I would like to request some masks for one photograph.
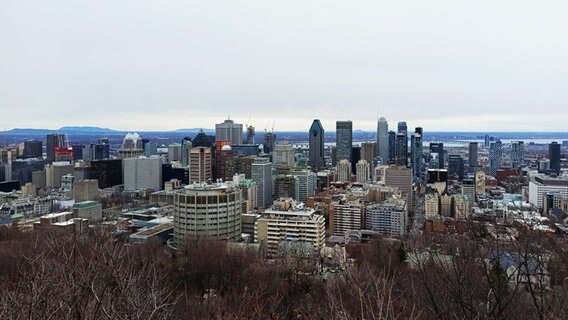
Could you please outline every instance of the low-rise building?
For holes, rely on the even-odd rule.
[[[297,209],[287,211],[271,210],[265,210],[260,218],[256,221],[254,233],[255,234],[254,241],[261,244],[269,255],[274,255],[278,254],[280,245],[283,241],[304,246],[303,244],[309,245],[315,250],[320,251],[325,245],[325,220],[323,216],[316,214],[313,209]]]
[[[393,197],[379,204],[374,204],[366,207],[366,229],[375,230],[379,231],[385,234],[396,235],[403,235],[407,233],[408,219],[408,213],[407,204],[404,199]]]
[[[96,201],[83,201],[81,202],[76,202],[73,206],[73,216],[77,218],[82,218],[87,219],[90,221],[97,221],[102,220],[102,207],[100,203]]]

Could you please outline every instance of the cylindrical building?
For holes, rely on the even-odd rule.
[[[217,184],[206,184],[197,184],[189,185],[174,193],[174,241],[176,246],[183,245],[188,237],[209,237],[217,239],[230,240],[237,240],[241,235],[242,190],[229,183]]]

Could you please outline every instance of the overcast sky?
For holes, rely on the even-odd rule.
[[[423,126],[428,131],[568,131],[568,1],[481,0],[471,1],[450,0],[330,1],[289,0],[285,1],[249,0],[236,1],[142,0],[0,0],[0,126],[10,129],[16,127],[57,128],[66,125],[91,125],[126,130],[168,130],[198,127],[212,128],[228,116],[238,122],[246,123],[249,117],[259,131],[274,126],[275,130],[307,130],[313,118],[321,119],[325,130],[334,131],[336,120],[352,120],[356,129],[375,130],[378,116],[386,117],[391,127],[404,120],[412,127]]]

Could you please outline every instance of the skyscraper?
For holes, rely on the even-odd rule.
[[[437,159],[437,169],[443,169],[445,164],[445,153],[443,145],[443,143],[439,142],[441,143],[430,143],[430,153],[432,154],[436,154],[438,158]]]
[[[389,160],[389,139],[388,122],[384,117],[380,117],[377,123],[377,145],[378,155],[380,158],[381,164],[388,164]]]
[[[422,136],[420,132],[422,132],[422,128],[416,128],[415,133],[411,137],[411,162],[413,174],[416,179],[422,179],[422,161],[423,147]]]
[[[118,157],[121,159],[132,158],[136,158],[144,153],[144,147],[143,142],[140,136],[136,133],[128,133],[125,137],[123,141],[122,147],[118,151]]]
[[[352,121],[336,121],[336,161],[347,160],[350,162],[352,161],[351,157],[352,147]]]
[[[377,152],[376,143],[374,142],[371,143],[367,142],[363,142],[365,143],[361,143],[360,157],[362,160],[366,160],[371,166],[373,163],[373,161]]]
[[[370,172],[371,174],[370,165],[366,160],[359,160],[357,164],[356,165],[356,181],[360,183],[366,183],[370,181],[371,177]]]
[[[276,142],[276,135],[274,132],[270,131],[264,134],[263,152],[267,154],[269,154],[273,152]]]
[[[195,182],[199,183],[206,182],[211,182],[212,178],[212,153],[211,148],[207,147],[198,147],[190,149],[190,183]]]
[[[268,158],[255,158],[251,171],[252,175],[252,180],[256,181],[257,187],[257,200],[258,206],[262,208],[266,208],[270,206],[272,202],[273,187],[272,176],[272,164]]]
[[[66,146],[66,139],[65,135],[61,134],[48,134],[46,137],[46,152],[47,156],[46,161],[47,163],[51,163],[56,160],[55,159],[56,148],[61,148],[65,146]]]
[[[468,165],[470,170],[473,174],[476,170],[477,165],[478,167],[478,142],[470,142],[469,144]]]
[[[244,125],[236,123],[232,120],[228,119],[221,123],[215,125],[216,132],[215,133],[215,140],[220,141],[227,140],[231,142],[231,145],[238,145],[242,144],[243,126]]]
[[[25,141],[24,144],[24,156],[30,158],[41,158],[42,156],[42,141],[36,140],[31,140],[29,141]]]
[[[273,164],[276,165],[285,164],[290,167],[295,167],[295,151],[292,145],[288,143],[282,143],[280,144],[276,144],[274,149],[272,159],[273,157]]]
[[[559,144],[555,141],[553,141],[549,146],[549,150],[550,168],[551,172],[555,172],[557,174],[561,173],[560,172],[560,144]]]
[[[343,159],[338,162],[337,167],[337,173],[338,177],[337,180],[341,182],[350,182],[351,180],[351,164],[349,160]]]
[[[456,154],[453,154],[448,156],[448,175],[452,176],[453,175],[457,175],[459,179],[462,179],[464,175],[464,171],[463,160],[461,156]]]
[[[388,160],[386,164],[395,164],[396,156],[396,132],[395,132],[391,130],[391,131],[388,132],[388,144],[389,142],[388,149]]]
[[[107,138],[100,138],[98,144],[90,144],[89,149],[89,160],[97,160],[106,159],[110,158],[110,147],[109,142]]]
[[[189,166],[190,156],[190,151],[192,147],[192,145],[191,138],[187,137],[184,137],[181,142],[181,162],[182,166],[186,167]]]
[[[498,138],[496,141],[491,143],[490,147],[489,158],[489,173],[494,176],[495,176],[497,169],[501,168],[502,164],[502,144],[501,142]]]
[[[315,195],[317,186],[317,177],[315,173],[308,170],[292,170],[290,174],[296,178],[296,183],[295,187],[296,189],[295,196],[295,200],[305,203],[308,197],[311,197]]]
[[[525,151],[524,142],[522,141],[513,141],[511,145],[511,165],[513,168],[517,168],[521,166],[524,162],[524,155]]]
[[[402,133],[406,135],[407,135],[408,132],[407,123],[403,121],[404,122],[398,122],[397,127],[397,133]]]
[[[314,169],[320,169],[325,166],[324,153],[324,130],[319,120],[320,119],[314,119],[312,124],[310,128],[309,137],[309,165]]]
[[[396,140],[396,150],[395,161],[396,165],[403,166],[407,166],[407,138],[404,133],[397,133]]]

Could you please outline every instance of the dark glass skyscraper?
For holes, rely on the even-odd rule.
[[[338,163],[342,160],[347,160],[352,162],[352,121],[336,121],[336,162]]]
[[[430,153],[436,153],[438,156],[438,168],[436,169],[443,169],[445,164],[445,152],[444,150],[443,143],[436,143],[432,142],[434,143],[430,143]]]
[[[405,149],[405,144],[407,143],[406,136],[402,133],[398,133],[396,137],[396,148],[395,161],[396,165],[403,166],[407,166],[407,146]]]
[[[418,179],[422,179],[422,159],[423,149],[422,132],[422,128],[416,128],[415,133],[411,137],[411,163],[414,177]]]
[[[448,175],[452,176],[453,175],[457,175],[459,179],[462,179],[464,175],[464,171],[463,160],[461,156],[459,155],[452,155],[454,154],[448,156]]]
[[[406,122],[398,122],[397,129],[398,129],[397,133],[396,142],[397,146],[396,147],[396,164],[401,165],[408,166],[408,130]]]
[[[557,174],[561,173],[560,172],[560,144],[559,144],[555,141],[553,141],[549,146],[549,150],[550,168],[551,172],[555,172]]]
[[[469,145],[468,164],[470,171],[471,172],[475,172],[475,169],[478,165],[478,142],[470,142]]]
[[[42,141],[36,140],[31,140],[29,141],[25,141],[24,144],[24,157],[35,158],[41,158],[42,156]]]
[[[392,131],[388,131],[388,148],[389,146],[388,153],[388,159],[389,159],[387,164],[394,164],[396,159],[396,132]]]
[[[323,127],[320,122],[319,119],[315,119],[312,124],[310,128],[309,135],[309,164],[313,169],[317,169],[325,167],[324,152],[324,131]]]

